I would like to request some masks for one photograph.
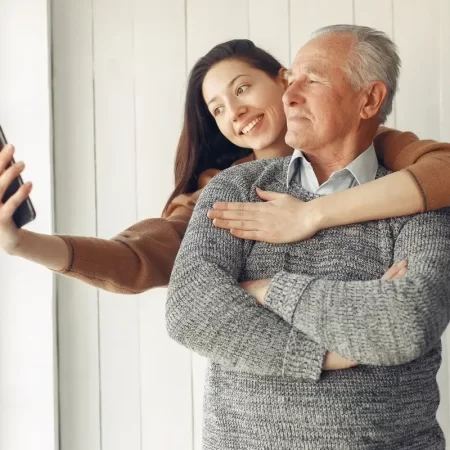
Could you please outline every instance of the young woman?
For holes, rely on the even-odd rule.
[[[110,240],[78,236],[43,235],[15,227],[11,218],[16,208],[31,193],[31,183],[27,183],[5,204],[0,204],[0,246],[8,253],[43,265],[56,272],[81,280],[99,288],[118,293],[139,293],[154,287],[167,285],[176,255],[200,191],[217,172],[232,165],[256,159],[289,155],[293,151],[283,142],[286,128],[281,99],[284,91],[283,67],[276,59],[247,40],[234,40],[216,46],[196,63],[190,74],[185,103],[184,123],[179,141],[175,165],[175,188],[168,201],[162,217],[145,220],[134,225]],[[411,214],[450,205],[450,145],[427,141],[419,141],[415,135],[382,128],[374,141],[380,161],[388,168],[397,172],[367,184],[303,204],[296,202],[296,233],[294,240],[305,239],[325,227],[376,219]],[[269,93],[263,89],[256,105],[245,105],[236,115],[248,114],[246,108],[262,113],[264,124],[247,124],[248,129],[233,130],[231,141],[226,139],[219,129],[221,105],[206,104],[203,91],[205,78],[218,63],[234,65],[236,61],[245,63],[253,72],[252,89],[258,89],[264,77],[272,79],[272,88]],[[13,179],[24,170],[24,166],[21,162],[5,170],[15,150],[9,145],[0,155],[0,199]],[[233,84],[235,98],[245,98],[249,86],[236,79]],[[287,228],[280,231],[278,237],[260,236],[256,238],[281,242],[293,239]],[[266,127],[262,137],[253,138],[250,129],[253,125]],[[222,81],[209,78],[212,83]]]

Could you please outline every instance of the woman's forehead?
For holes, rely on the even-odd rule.
[[[237,80],[244,77],[256,77],[265,72],[254,68],[244,61],[229,59],[216,64],[208,71],[204,79],[202,87],[202,92],[206,103],[210,103],[214,98],[215,96],[220,95],[230,89]]]

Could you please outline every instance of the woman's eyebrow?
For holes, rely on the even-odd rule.
[[[230,88],[233,84],[238,78],[248,76],[247,74],[240,74],[235,77],[227,84],[227,88]],[[207,107],[208,106],[212,103],[217,100],[217,96],[215,96],[207,103]]]

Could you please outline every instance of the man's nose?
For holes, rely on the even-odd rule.
[[[297,104],[303,103],[304,101],[302,94],[302,87],[301,83],[298,79],[290,85],[286,90],[283,95],[282,99],[284,106],[294,106]]]

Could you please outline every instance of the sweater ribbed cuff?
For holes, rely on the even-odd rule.
[[[326,353],[325,348],[311,340],[305,335],[292,327],[286,349],[285,357],[283,363],[283,376],[287,376],[318,381],[321,375],[324,360]]]
[[[314,277],[298,274],[292,274],[285,272],[280,272],[275,275],[266,294],[264,301],[264,306],[271,310],[291,325],[293,322],[293,316],[296,308],[305,290],[314,279]]]

